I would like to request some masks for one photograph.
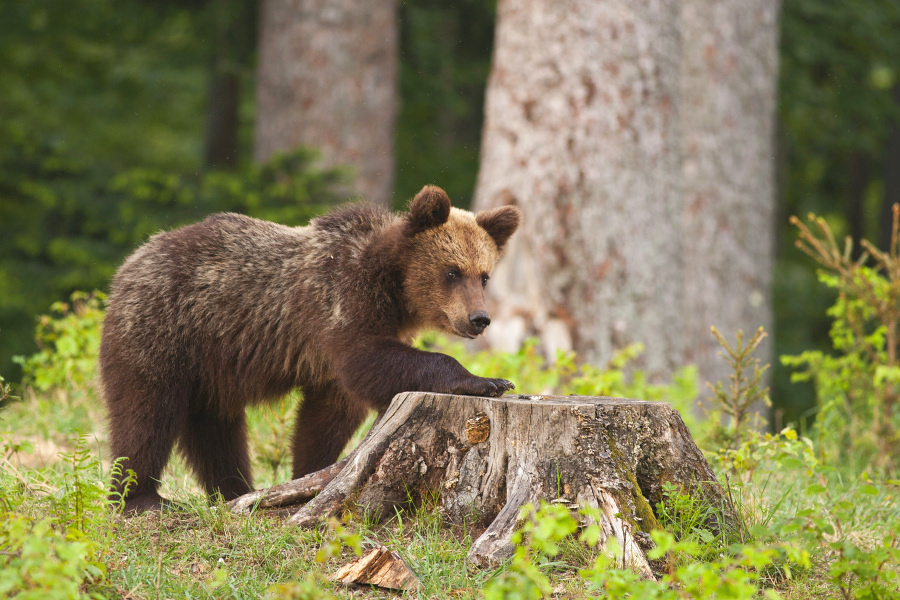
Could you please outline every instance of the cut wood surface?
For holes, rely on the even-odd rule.
[[[715,531],[736,526],[735,516],[712,470],[691,437],[678,412],[665,403],[601,397],[567,396],[508,396],[492,398],[409,392],[399,394],[363,441],[342,463],[287,484],[236,499],[232,504],[236,511],[264,501],[265,506],[279,506],[277,498],[294,498],[285,504],[296,503],[300,495],[287,491],[294,485],[308,495],[311,481],[317,481],[322,491],[293,514],[288,522],[309,527],[330,516],[349,511],[376,519],[388,517],[426,501],[437,501],[445,516],[452,521],[475,520],[485,529],[469,549],[468,560],[482,566],[496,565],[513,555],[511,539],[522,504],[544,500],[598,508],[605,539],[617,539],[623,562],[652,578],[651,566],[644,553],[652,546],[648,531],[659,527],[652,508],[663,498],[663,484],[669,482],[722,509],[719,520],[706,525]]]
[[[359,558],[339,569],[331,579],[346,585],[374,586],[394,590],[414,590],[420,587],[420,581],[416,575],[397,553],[383,546],[378,546]]]

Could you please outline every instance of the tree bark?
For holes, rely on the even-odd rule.
[[[679,265],[678,210],[675,172],[677,164],[677,4],[660,0],[605,2],[581,1],[507,0],[499,2],[493,65],[486,95],[485,122],[475,204],[478,210],[505,204],[517,204],[526,218],[493,279],[495,305],[488,339],[494,346],[517,345],[528,335],[539,333],[551,358],[557,349],[575,349],[586,362],[605,361],[616,348],[638,341],[657,341],[644,357],[651,373],[666,373],[676,366],[682,353]]]
[[[887,252],[890,247],[893,217],[892,216],[892,208],[894,204],[900,204],[900,123],[896,120],[890,123],[888,137],[884,153],[884,190],[879,221],[880,225],[877,235],[878,247]],[[900,108],[900,85],[895,85],[892,94],[895,104]]]
[[[204,141],[204,165],[209,168],[234,168],[239,162],[239,142],[241,82],[246,59],[252,52],[255,23],[255,6],[251,0],[217,0],[209,5],[213,42],[212,55],[209,62],[205,136]]]
[[[722,349],[708,331],[714,325],[731,340],[739,329],[750,334],[760,326],[772,331],[771,293],[775,246],[776,180],[776,156],[775,119],[778,65],[778,19],[780,0],[699,0],[681,3],[680,131],[681,141],[680,163],[682,264],[685,352],[678,360],[698,365],[702,381],[726,380],[730,368],[718,355]],[[770,362],[770,344],[765,344],[756,352],[763,364]]]
[[[651,544],[648,533],[659,526],[652,507],[663,498],[663,483],[672,482],[721,510],[719,519],[706,524],[714,531],[733,530],[737,522],[724,493],[677,412],[665,403],[594,397],[512,396],[489,398],[411,392],[399,394],[363,442],[353,451],[336,477],[311,501],[289,518],[291,523],[308,526],[348,510],[379,519],[438,498],[441,511],[452,521],[476,520],[484,529],[467,554],[470,561],[483,566],[498,564],[513,554],[511,539],[522,505],[542,500],[599,508],[601,527],[607,540],[615,538],[625,553],[625,561],[651,577],[651,565],[644,554]],[[247,502],[238,498],[232,506],[246,508]]]
[[[393,181],[393,146],[396,103],[397,24],[395,1],[366,2],[361,0],[262,0],[260,21],[255,159],[263,163],[276,152],[307,146],[321,149],[325,166],[349,165],[355,172],[355,191],[367,199],[386,205],[390,203]]]
[[[642,366],[653,378],[663,378],[688,361],[700,364],[702,377],[714,380],[720,375],[710,324],[724,331],[768,326],[774,197],[773,136],[777,0],[676,3],[662,1],[503,0],[499,3],[494,61],[488,86],[481,160],[475,203],[478,210],[514,202],[524,211],[524,224],[495,275],[493,323],[488,333],[492,345],[512,350],[528,335],[539,335],[549,357],[559,348],[576,350],[586,362],[605,363],[615,350],[637,341],[647,344]]]

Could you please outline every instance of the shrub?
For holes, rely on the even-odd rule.
[[[820,264],[819,280],[838,292],[838,299],[828,312],[833,321],[830,333],[836,355],[829,355],[819,351],[807,351],[798,356],[783,356],[782,363],[800,370],[791,376],[794,381],[813,381],[816,387],[818,411],[816,432],[821,451],[840,456],[843,462],[870,462],[896,472],[900,440],[897,429],[900,422],[900,301],[900,238],[897,231],[900,206],[894,205],[892,233],[889,251],[882,252],[864,239],[861,243],[864,252],[855,259],[853,241],[848,235],[841,249],[824,219],[810,215],[809,222],[813,229],[794,217],[791,222],[800,230],[797,246]]]
[[[100,342],[100,328],[103,320],[105,296],[102,292],[74,292],[69,303],[57,302],[51,305],[51,314],[40,316],[35,337],[40,351],[28,357],[17,356],[13,359],[23,368],[23,385],[34,387],[43,393],[58,387],[84,394],[88,388],[93,388]]]
[[[71,454],[63,456],[57,487],[46,481],[36,482],[21,475],[15,478],[0,478],[0,597],[62,599],[102,598],[100,591],[85,591],[103,582],[107,574],[106,560],[111,548],[114,529],[101,464],[90,452],[84,437],[80,435]],[[26,495],[32,497],[26,503]]]

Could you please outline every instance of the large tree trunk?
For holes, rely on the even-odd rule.
[[[702,378],[709,381],[725,380],[730,367],[718,356],[721,348],[709,332],[713,325],[731,339],[739,328],[749,334],[762,326],[771,331],[771,285],[775,246],[776,178],[775,114],[778,65],[778,19],[780,0],[696,0],[681,3],[681,52],[679,120],[681,124],[680,186],[682,191],[681,207],[682,271],[678,274],[683,282],[685,353],[679,360],[697,364]],[[757,352],[764,364],[771,351],[766,345]]]
[[[494,279],[496,305],[489,340],[497,346],[515,345],[528,335],[539,334],[550,356],[556,348],[574,348],[586,362],[605,362],[616,349],[634,342],[646,343],[643,368],[656,377],[667,376],[677,366],[696,361],[704,378],[717,378],[710,324],[724,331],[769,325],[769,279],[774,201],[772,120],[774,105],[777,0],[730,0],[723,2],[675,3],[662,1],[500,0],[494,61],[488,86],[482,156],[475,203],[478,210],[513,202],[524,211],[524,224]]]
[[[350,165],[355,171],[355,191],[364,197],[386,205],[390,203],[393,183],[393,148],[396,101],[397,26],[395,1],[391,0],[372,2],[357,0],[262,0],[260,21],[255,159],[264,162],[275,152],[293,149],[302,145],[321,149],[325,166]]]
[[[493,293],[497,305],[488,335],[492,344],[518,343],[528,334],[539,333],[552,357],[556,348],[576,349],[586,362],[607,359],[614,349],[635,341],[654,342],[646,354],[647,368],[654,373],[668,372],[682,356],[680,269],[677,178],[677,3],[655,0],[613,2],[530,0],[506,0],[499,2],[493,66],[488,84],[481,158],[475,201],[477,209],[512,203],[524,210],[524,223],[494,278]]]
[[[481,565],[494,565],[512,556],[511,538],[521,507],[528,502],[549,501],[596,507],[605,539],[615,538],[625,553],[625,560],[651,577],[651,565],[644,554],[651,544],[648,533],[659,525],[652,509],[663,497],[663,483],[670,482],[723,510],[706,525],[715,531],[736,527],[735,515],[706,460],[691,438],[680,416],[666,403],[594,397],[512,396],[489,398],[411,392],[399,394],[363,442],[340,464],[290,483],[233,500],[233,510],[244,511],[255,505],[274,507],[308,499],[314,487],[321,493],[291,516],[290,522],[307,526],[347,510],[376,518],[392,517],[398,509],[411,508],[438,497],[442,512],[452,521],[464,521],[476,516],[484,530],[469,549],[469,560]]]

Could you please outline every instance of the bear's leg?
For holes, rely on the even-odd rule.
[[[232,417],[221,417],[212,412],[200,411],[190,413],[179,440],[179,449],[209,495],[219,493],[226,502],[253,490],[251,467],[248,448],[248,439],[245,413],[241,412]]]
[[[116,493],[112,499],[118,499],[117,495],[123,493],[125,472],[134,470],[136,480],[129,488],[124,507],[124,513],[139,513],[149,510],[159,510],[166,501],[157,492],[161,475],[173,448],[186,404],[171,394],[155,394],[145,389],[143,394],[131,393],[126,389],[112,389],[108,386],[106,395],[109,414],[110,442],[111,454],[114,459],[125,457],[120,463],[122,476],[114,479],[113,486]]]
[[[298,410],[293,439],[293,475],[294,479],[329,466],[334,463],[349,440],[368,414],[369,407],[349,398],[335,386],[325,386],[321,387],[303,386],[303,399]]]

